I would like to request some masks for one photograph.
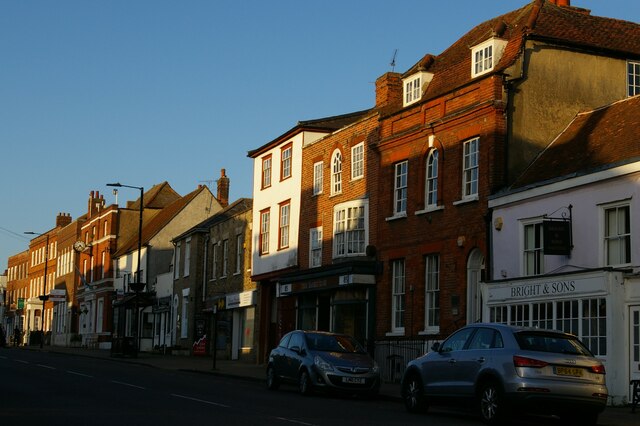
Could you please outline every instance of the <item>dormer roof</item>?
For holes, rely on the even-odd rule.
[[[534,0],[523,7],[486,21],[473,28],[438,56],[427,55],[403,74],[403,78],[422,70],[433,73],[434,77],[423,95],[422,100],[435,98],[470,83],[473,79],[470,72],[472,57],[470,49],[492,38],[506,40],[507,44],[500,60],[486,76],[503,72],[519,58],[527,40],[538,40],[586,51],[594,51],[600,54],[632,59],[640,57],[640,25],[632,22],[591,15],[589,10],[570,6],[559,6],[548,0]]]

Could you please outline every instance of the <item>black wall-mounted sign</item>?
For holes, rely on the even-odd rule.
[[[543,223],[543,237],[544,245],[543,250],[545,255],[570,255],[572,247],[571,228],[571,222],[563,220],[545,220]]]

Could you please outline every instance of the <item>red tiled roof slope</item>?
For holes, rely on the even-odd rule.
[[[640,161],[640,138],[637,133],[640,126],[640,96],[635,96],[592,111],[578,114],[570,124],[531,164],[512,186],[512,189],[521,188],[544,182],[548,182],[591,173],[631,162]]]
[[[402,76],[406,77],[421,68],[435,75],[423,96],[423,100],[435,98],[470,83],[473,79],[471,75],[471,48],[489,39],[493,36],[509,41],[502,57],[492,72],[481,77],[502,72],[514,63],[521,54],[526,39],[537,39],[592,50],[607,51],[614,55],[631,58],[640,58],[640,24],[609,18],[590,15],[587,10],[574,7],[562,7],[544,0],[535,0],[523,7],[477,25],[434,59],[428,54]]]
[[[208,191],[207,186],[203,186],[176,200],[164,208],[146,223],[143,223],[142,236],[142,245],[146,244],[185,207],[203,191]],[[133,237],[120,247],[113,257],[118,257],[131,251],[137,250],[138,240],[137,232]]]

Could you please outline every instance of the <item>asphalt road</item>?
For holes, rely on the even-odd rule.
[[[114,362],[45,352],[0,350],[0,424],[43,425],[158,425],[173,424],[190,425],[199,423],[221,425],[416,425],[425,423],[426,417],[406,414],[401,404],[389,401],[358,399],[352,397],[321,395],[306,397],[299,395],[295,389],[284,386],[277,392],[267,391],[263,383],[185,372],[160,370],[142,365]],[[468,424],[479,424],[477,417],[443,416],[435,424],[449,425]]]
[[[364,399],[346,396],[317,394],[310,397],[301,396],[295,387],[281,386],[279,391],[268,391],[264,383],[215,375],[165,370],[144,365],[47,352],[0,350],[0,425],[63,425],[67,426],[88,425],[194,425],[198,424],[229,425],[301,425],[305,426],[338,425],[482,425],[475,412],[464,408],[443,410],[431,409],[429,414],[414,415],[406,413],[402,404],[384,399]],[[523,419],[519,425],[541,424],[540,419]],[[546,419],[545,424],[560,424]]]

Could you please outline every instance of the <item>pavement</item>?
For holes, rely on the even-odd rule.
[[[123,362],[140,364],[166,370],[184,371],[193,372],[265,382],[266,376],[266,365],[219,359],[215,359],[215,369],[213,358],[208,356],[197,356],[169,355],[157,353],[143,352],[138,353],[137,357],[122,357],[112,356],[109,350],[52,346],[46,346],[42,349],[47,352],[89,357],[107,360],[115,362]],[[608,406],[599,418],[598,425],[603,426],[640,426],[640,405],[634,414],[630,406]],[[380,390],[380,398],[401,402],[399,383],[382,383]],[[25,346],[17,348],[17,350],[41,350],[38,346]]]

